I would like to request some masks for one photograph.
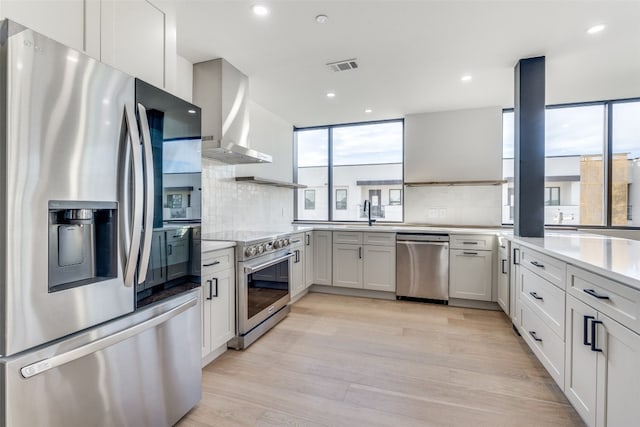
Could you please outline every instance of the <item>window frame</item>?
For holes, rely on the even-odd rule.
[[[401,188],[399,189],[389,189],[389,206],[399,206],[403,205],[403,189]],[[399,193],[399,203],[392,203],[392,199],[391,194],[394,191],[398,191]]]
[[[640,230],[640,226],[612,225],[612,215],[613,163],[613,105],[618,104],[636,102],[640,102],[640,97],[635,97],[631,98],[626,98],[602,100],[584,102],[566,103],[545,105],[545,110],[550,109],[568,108],[597,105],[604,105],[604,130],[605,128],[603,155],[604,169],[603,181],[604,201],[604,224],[600,225],[588,225],[576,224],[572,225],[560,224],[545,224],[545,227],[552,226],[555,228],[582,229],[601,229]],[[509,112],[513,112],[515,108],[504,108],[502,112],[504,120],[504,113]],[[502,222],[502,225],[506,227],[512,227],[514,224]],[[503,161],[508,158],[502,157]]]
[[[333,222],[333,207],[335,202],[333,180],[334,159],[333,158],[333,129],[345,127],[362,126],[397,122],[402,124],[402,185],[404,189],[404,178],[405,174],[404,163],[405,141],[405,127],[404,118],[397,119],[380,120],[361,122],[356,122],[328,125],[323,125],[304,127],[293,127],[293,182],[298,184],[298,151],[297,132],[301,131],[321,129],[327,129],[328,155],[327,174],[328,178],[327,181],[328,193],[326,220],[311,220],[299,219],[298,205],[299,203],[299,192],[294,190],[293,204],[294,202],[294,213],[293,222],[310,223],[318,223]],[[402,203],[402,217],[401,221],[378,221],[378,223],[387,222],[391,224],[396,224],[404,222],[405,207]],[[364,220],[338,220],[341,222],[351,222],[358,223],[367,222]]]
[[[560,200],[561,202],[560,195],[560,187],[558,186],[545,186],[544,189],[545,194],[544,196],[544,200],[545,206],[559,206],[561,205]],[[553,190],[556,190],[557,194],[557,199],[553,199]],[[558,202],[556,203],[552,203],[554,200]],[[547,192],[549,196],[547,199]]]
[[[304,192],[304,210],[315,210],[316,201],[316,197],[315,196],[316,190],[314,189],[305,189]],[[312,194],[313,196],[313,207],[307,207],[307,201],[310,201],[307,197],[307,193]]]
[[[335,203],[335,210],[347,210],[348,202],[348,189],[346,188],[335,188],[335,199],[334,197]],[[338,207],[338,192],[343,190],[344,194],[344,207]]]

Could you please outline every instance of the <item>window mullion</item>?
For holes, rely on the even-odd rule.
[[[605,141],[604,154],[605,158],[603,175],[605,180],[603,184],[604,188],[605,216],[605,227],[612,227],[613,215],[613,155],[612,138],[613,128],[612,124],[613,116],[613,110],[611,101],[605,104]]]
[[[333,211],[332,207],[333,199],[333,190],[334,192],[333,183],[333,125],[328,128],[328,172],[328,185],[327,198],[328,196],[327,205],[328,213],[327,215],[328,221],[333,221]]]

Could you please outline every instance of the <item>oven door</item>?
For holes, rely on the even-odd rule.
[[[290,260],[294,254],[286,252],[278,254],[271,254],[252,260],[244,262],[239,262],[238,289],[238,332],[240,336],[244,335],[287,304],[290,300]]]

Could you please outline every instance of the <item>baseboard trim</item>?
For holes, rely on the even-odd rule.
[[[339,295],[369,298],[391,300],[396,300],[396,295],[392,292],[377,291],[373,290],[351,288],[337,287],[322,285],[317,285],[313,284],[309,289],[310,292],[322,293]]]
[[[489,310],[502,311],[501,307],[499,306],[497,302],[485,301],[470,300],[454,298],[450,298],[448,305],[454,307],[471,308]]]

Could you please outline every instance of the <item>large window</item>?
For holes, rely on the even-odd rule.
[[[634,174],[638,174],[636,181],[640,180],[640,100],[625,100],[551,107],[547,107],[545,119],[545,225],[640,226],[640,213],[634,214],[634,204],[640,207],[640,185],[634,186]],[[508,183],[504,185],[503,198],[503,223],[513,223],[514,111],[504,111],[503,116],[503,174]],[[608,163],[611,168],[610,180],[606,172]]]
[[[300,129],[295,132],[296,155],[297,162],[295,166],[296,182],[316,190],[317,196],[314,210],[310,211],[303,202],[304,190],[298,191],[297,200],[296,219],[364,221],[366,217],[364,210],[364,201],[370,201],[372,216],[383,221],[403,221],[402,193],[403,181],[403,120],[388,121],[348,125],[339,125],[310,129]]]

